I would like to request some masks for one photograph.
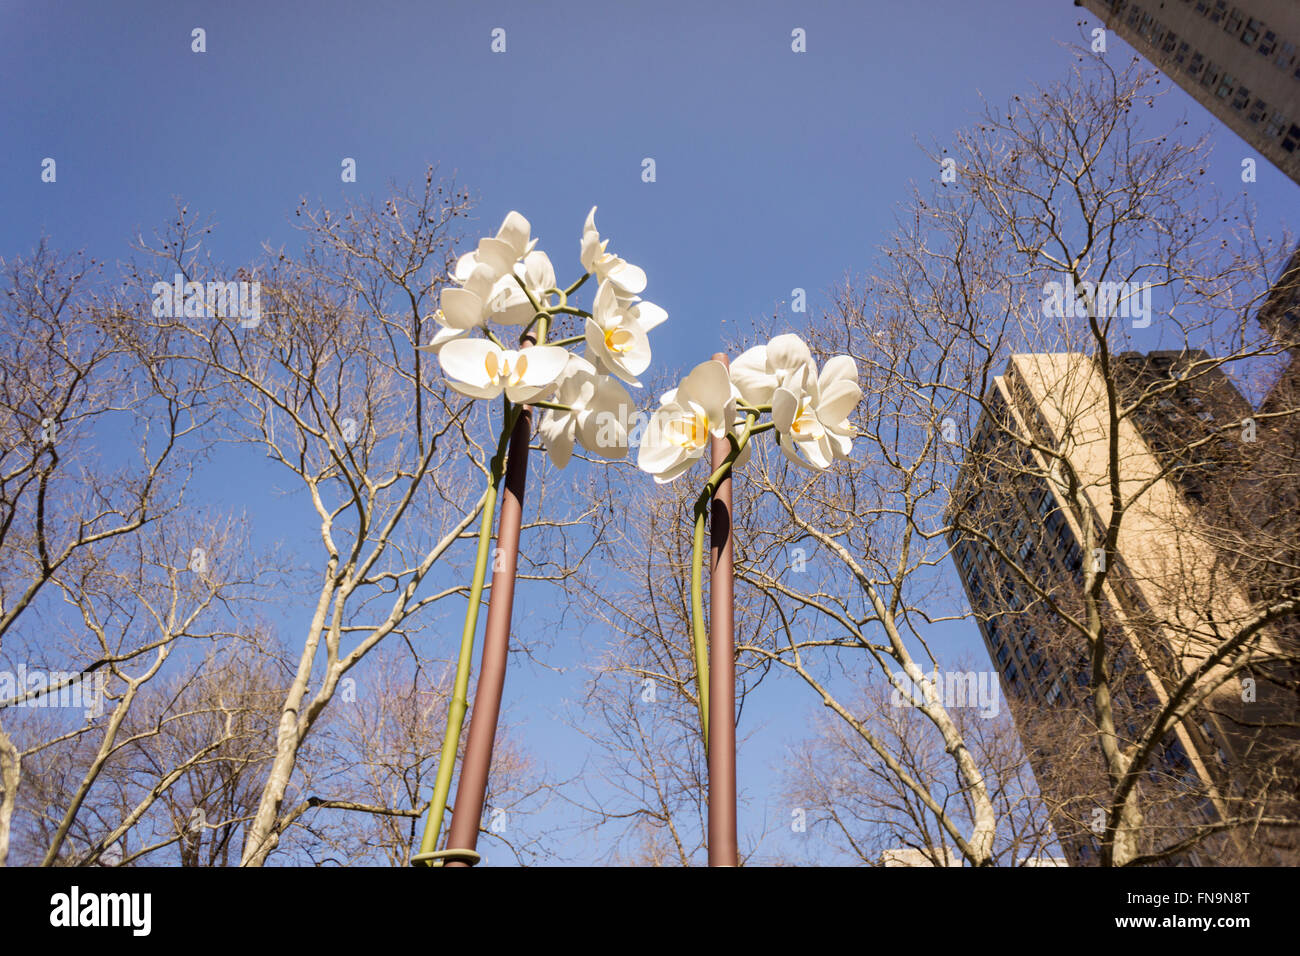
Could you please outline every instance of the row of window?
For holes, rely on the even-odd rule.
[[[1268,29],[1264,21],[1249,16],[1225,0],[1195,0],[1193,9],[1214,24],[1221,24],[1224,31],[1238,39],[1244,45],[1255,48],[1256,53],[1271,60],[1274,66],[1280,70],[1291,71],[1295,66],[1294,77],[1300,80],[1300,64],[1297,64],[1295,43],[1280,41],[1275,31]],[[1184,5],[1193,6],[1193,0],[1183,0]]]
[[[1141,7],[1135,5],[1128,9],[1127,24],[1129,28],[1203,86],[1210,90],[1214,97],[1226,102],[1252,125],[1263,126],[1264,138],[1279,141],[1282,149],[1290,153],[1300,147],[1300,126],[1240,84],[1237,78],[1214,63]],[[1195,10],[1214,24],[1222,24],[1224,30],[1272,62],[1274,66],[1300,81],[1300,60],[1295,43],[1280,38],[1259,19],[1249,17],[1225,0],[1195,0]],[[1117,15],[1128,6],[1127,0],[1110,0],[1110,8]],[[1183,0],[1189,6],[1193,0]]]

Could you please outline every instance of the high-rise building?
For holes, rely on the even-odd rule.
[[[1095,861],[1099,798],[1108,793],[1093,720],[1094,664],[1081,631],[1069,622],[1083,620],[1085,567],[1106,571],[1100,593],[1116,727],[1122,747],[1133,741],[1186,675],[1203,665],[1216,674],[1210,655],[1224,633],[1247,622],[1258,608],[1250,588],[1232,569],[1213,531],[1225,484],[1244,471],[1234,429],[1252,416],[1252,406],[1211,358],[1200,351],[1115,355],[1109,380],[1126,396],[1145,395],[1112,433],[1106,380],[1094,359],[1077,353],[1011,355],[1006,372],[993,381],[952,499],[953,555],[990,656],[994,662],[1066,856],[1073,866]],[[1296,719],[1294,696],[1260,674],[1258,694],[1242,695],[1240,680],[1227,680],[1157,745],[1141,793],[1153,848],[1169,846],[1201,826],[1237,813],[1228,806],[1274,748],[1276,722]],[[1113,549],[1102,547],[1116,490],[1128,505]],[[1203,863],[1236,836],[1209,841],[1172,862]],[[1195,440],[1198,434],[1221,436],[1213,454]],[[1269,629],[1258,640],[1274,656],[1278,637]],[[1268,849],[1254,858],[1279,862]]]
[[[1266,158],[1300,184],[1300,2],[1290,0],[1075,0],[1075,5],[1085,7]]]

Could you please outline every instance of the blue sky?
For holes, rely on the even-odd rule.
[[[109,262],[127,257],[130,237],[166,224],[176,195],[219,224],[208,245],[217,259],[236,264],[256,258],[262,243],[294,245],[293,210],[300,196],[329,203],[419,181],[431,161],[478,196],[476,232],[491,233],[510,208],[524,212],[562,272],[574,267],[582,219],[592,204],[614,251],[647,269],[648,297],[668,310],[671,319],[656,335],[656,367],[683,370],[720,348],[731,329],[777,313],[775,333],[799,326],[787,305],[793,288],[805,288],[814,311],[834,284],[869,267],[911,185],[938,178],[916,143],[941,145],[980,108],[980,92],[996,103],[1064,76],[1083,12],[1067,1],[880,3],[462,3],[0,3],[0,77],[7,92],[0,113],[0,257],[27,253],[43,232],[61,249],[82,249]],[[1257,183],[1240,184],[1240,161],[1254,153],[1177,88],[1152,111],[1152,124],[1165,128],[1186,114],[1189,136],[1208,128],[1217,148],[1206,176],[1228,193],[1249,188],[1270,233],[1297,216],[1300,190],[1261,158]],[[575,681],[519,660],[507,686],[508,703],[529,742],[562,778],[581,763],[583,742],[549,719],[564,697],[578,694]],[[741,786],[754,800],[754,813],[773,799],[782,748],[797,741],[816,702],[791,694],[788,707],[771,707],[761,741],[742,754]],[[952,648],[983,655],[972,628],[951,635]],[[42,158],[57,159],[57,183],[40,182]],[[358,181],[340,183],[342,158],[356,158]],[[194,27],[206,29],[207,53],[190,52]],[[506,53],[491,52],[492,29],[506,30]],[[806,30],[807,53],[791,52],[793,29]],[[1112,35],[1109,56],[1126,61],[1132,51]],[[642,161],[655,160],[656,182],[642,182]],[[573,663],[559,647],[549,663]]]

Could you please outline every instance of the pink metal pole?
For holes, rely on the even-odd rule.
[[[737,803],[735,727],[734,577],[732,539],[732,481],[729,475],[720,482],[711,502],[710,610],[708,854],[710,866],[738,866]],[[711,444],[712,466],[714,471],[723,464],[731,449],[728,439],[714,437]],[[712,357],[727,366],[730,362],[725,354],[719,353]]]
[[[511,435],[504,477],[504,493],[501,504],[481,665],[447,842],[448,849],[475,851],[486,792],[503,691],[508,653],[531,431],[532,409],[526,405],[521,410]],[[463,857],[448,856],[445,867],[470,867],[478,857],[468,854]],[[525,348],[534,343],[530,335],[524,341]]]

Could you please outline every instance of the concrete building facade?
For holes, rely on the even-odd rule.
[[[1075,0],[1075,4],[1089,10],[1246,142],[1296,182],[1300,184],[1300,3],[1295,0]]]

